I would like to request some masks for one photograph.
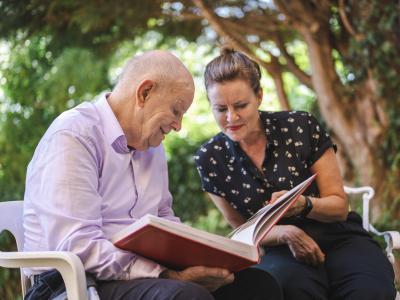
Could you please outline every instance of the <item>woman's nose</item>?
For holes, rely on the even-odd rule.
[[[236,120],[238,116],[237,113],[232,110],[228,110],[227,115],[227,121],[230,122],[234,121]]]

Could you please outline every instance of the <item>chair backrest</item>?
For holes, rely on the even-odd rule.
[[[0,251],[0,263],[3,267],[12,268],[20,268],[22,295],[24,296],[31,285],[31,280],[24,274],[23,267],[32,268],[40,267],[49,268],[55,268],[62,274],[68,293],[70,293],[72,299],[87,299],[85,271],[81,261],[78,256],[70,252],[62,251],[39,251],[19,253],[13,251],[4,253]],[[23,226],[23,201],[10,201],[8,202],[0,202],[0,232],[7,230],[13,234],[17,243],[18,252],[23,252],[24,233]]]
[[[23,201],[9,201],[5,202],[0,202],[0,233],[6,229],[12,233],[16,240],[18,251],[22,251],[23,247],[24,240],[23,225]]]
[[[17,245],[18,252],[23,250],[24,237],[23,226],[23,201],[7,201],[5,202],[0,202],[0,234],[6,230],[10,232],[15,238]],[[23,295],[25,295],[26,291],[30,286],[29,279],[25,275],[22,269],[20,269],[21,283]]]

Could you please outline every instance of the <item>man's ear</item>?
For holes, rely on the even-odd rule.
[[[154,81],[148,79],[143,81],[138,85],[136,92],[136,96],[137,102],[138,107],[143,108],[146,101],[147,101],[152,90],[154,89],[155,85]]]

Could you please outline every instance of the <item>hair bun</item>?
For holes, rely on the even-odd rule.
[[[220,49],[220,55],[224,56],[227,55],[232,54],[236,52],[232,44],[226,43],[222,45]]]
[[[261,89],[260,84],[261,73],[259,65],[253,60],[241,52],[236,50],[232,47],[232,43],[228,43],[225,41],[220,47],[221,54],[217,57],[207,64],[204,75],[205,83],[207,92],[211,84],[227,82],[237,79],[244,80],[252,89],[255,95],[258,95]]]

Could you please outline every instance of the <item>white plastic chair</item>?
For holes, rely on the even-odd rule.
[[[86,283],[85,271],[81,261],[74,253],[62,251],[22,252],[0,252],[0,266],[8,268],[20,268],[22,291],[23,297],[27,290],[31,285],[29,278],[25,276],[22,268],[27,267],[31,268],[36,267],[47,267],[57,269],[61,274],[65,284],[67,293],[69,299],[84,300],[88,299]],[[16,239],[18,251],[22,251],[23,247],[23,201],[11,201],[7,202],[0,202],[0,234],[5,230],[10,231]]]
[[[379,236],[383,236],[386,244],[386,249],[385,249],[387,257],[394,267],[395,261],[395,257],[392,250],[400,250],[400,231],[387,231],[381,232],[376,229],[370,222],[369,210],[370,206],[370,202],[374,196],[375,193],[373,188],[369,186],[359,187],[355,188],[345,186],[344,189],[347,194],[357,194],[361,195],[362,202],[362,214],[363,228],[367,231],[371,233]],[[400,300],[400,293],[397,291],[395,300]]]

